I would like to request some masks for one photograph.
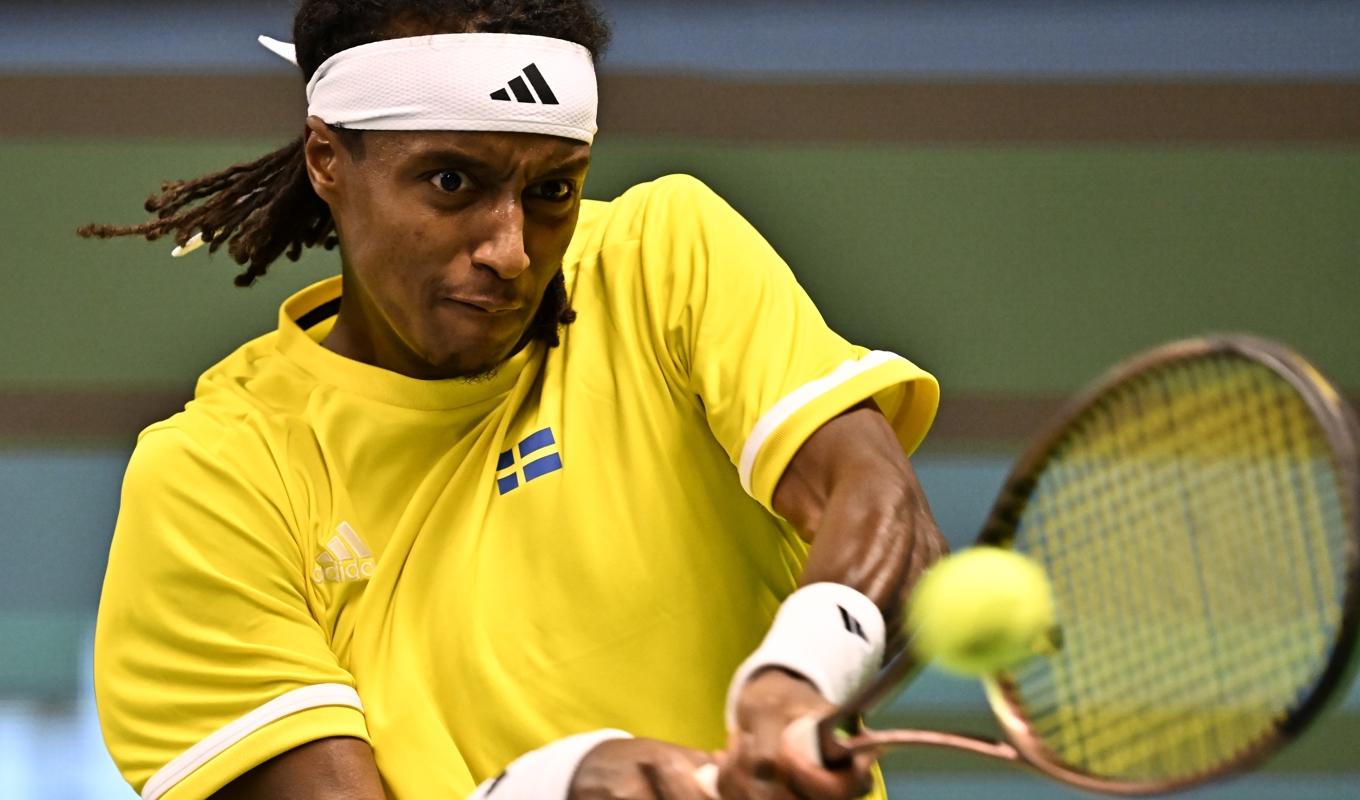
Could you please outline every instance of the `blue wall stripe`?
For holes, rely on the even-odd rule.
[[[1233,0],[1106,2],[1074,0],[1016,3],[992,0],[970,2],[878,0],[749,0],[737,3],[696,3],[689,0],[604,0],[616,31],[605,69],[814,75],[927,76],[1277,77],[1351,79],[1360,74],[1360,3],[1337,0]],[[288,68],[253,42],[259,32],[287,38],[292,4],[268,0],[239,0],[230,4],[144,0],[122,3],[60,3],[12,0],[0,8],[0,72],[153,71],[259,71]]]

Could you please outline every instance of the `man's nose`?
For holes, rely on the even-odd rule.
[[[529,268],[530,262],[524,243],[524,209],[518,197],[510,198],[499,198],[485,214],[483,239],[474,250],[472,256],[475,263],[492,270],[500,277],[507,280],[513,279]]]

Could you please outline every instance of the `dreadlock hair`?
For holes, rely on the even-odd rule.
[[[150,242],[169,234],[182,247],[197,233],[212,253],[225,244],[231,258],[246,269],[234,279],[237,286],[250,286],[282,255],[296,262],[305,248],[319,246],[332,250],[339,243],[329,208],[312,189],[306,170],[303,151],[304,136],[261,158],[194,179],[164,182],[143,206],[155,219],[129,226],[91,224],[77,229],[78,236],[98,238],[141,236]],[[302,0],[294,20],[293,37],[304,82],[309,80],[322,63],[338,52],[376,41],[427,34],[481,32],[538,35],[567,40],[585,46],[598,61],[608,44],[611,29],[594,0]],[[552,280],[527,335],[557,344],[557,327],[574,320],[561,272]],[[362,131],[333,128],[354,149],[362,151]]]

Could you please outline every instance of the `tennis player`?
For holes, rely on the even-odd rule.
[[[281,306],[277,329],[248,342],[203,375],[187,408],[142,432],[128,468],[100,607],[95,658],[97,701],[109,751],[142,798],[496,798],[705,798],[696,769],[716,763],[723,798],[847,798],[882,789],[869,758],[835,771],[811,762],[783,738],[789,722],[842,701],[880,665],[905,585],[944,548],[905,455],[923,438],[937,406],[937,382],[903,357],[854,346],[829,330],[776,252],[730,207],[697,180],[677,175],[638,185],[608,203],[581,199],[597,125],[595,63],[609,29],[590,0],[305,0],[295,18],[294,44],[266,43],[302,67],[309,103],[304,136],[278,152],[197,180],[169,184],[147,203],[156,220],[131,227],[90,226],[85,235],[173,235],[180,251],[228,248],[248,285],[281,256],[338,244],[342,274],[301,291]]]

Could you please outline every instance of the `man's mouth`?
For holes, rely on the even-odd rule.
[[[458,295],[451,295],[443,298],[446,302],[450,302],[469,307],[488,314],[499,314],[512,312],[519,309],[520,305],[514,301],[503,298],[480,296]]]

